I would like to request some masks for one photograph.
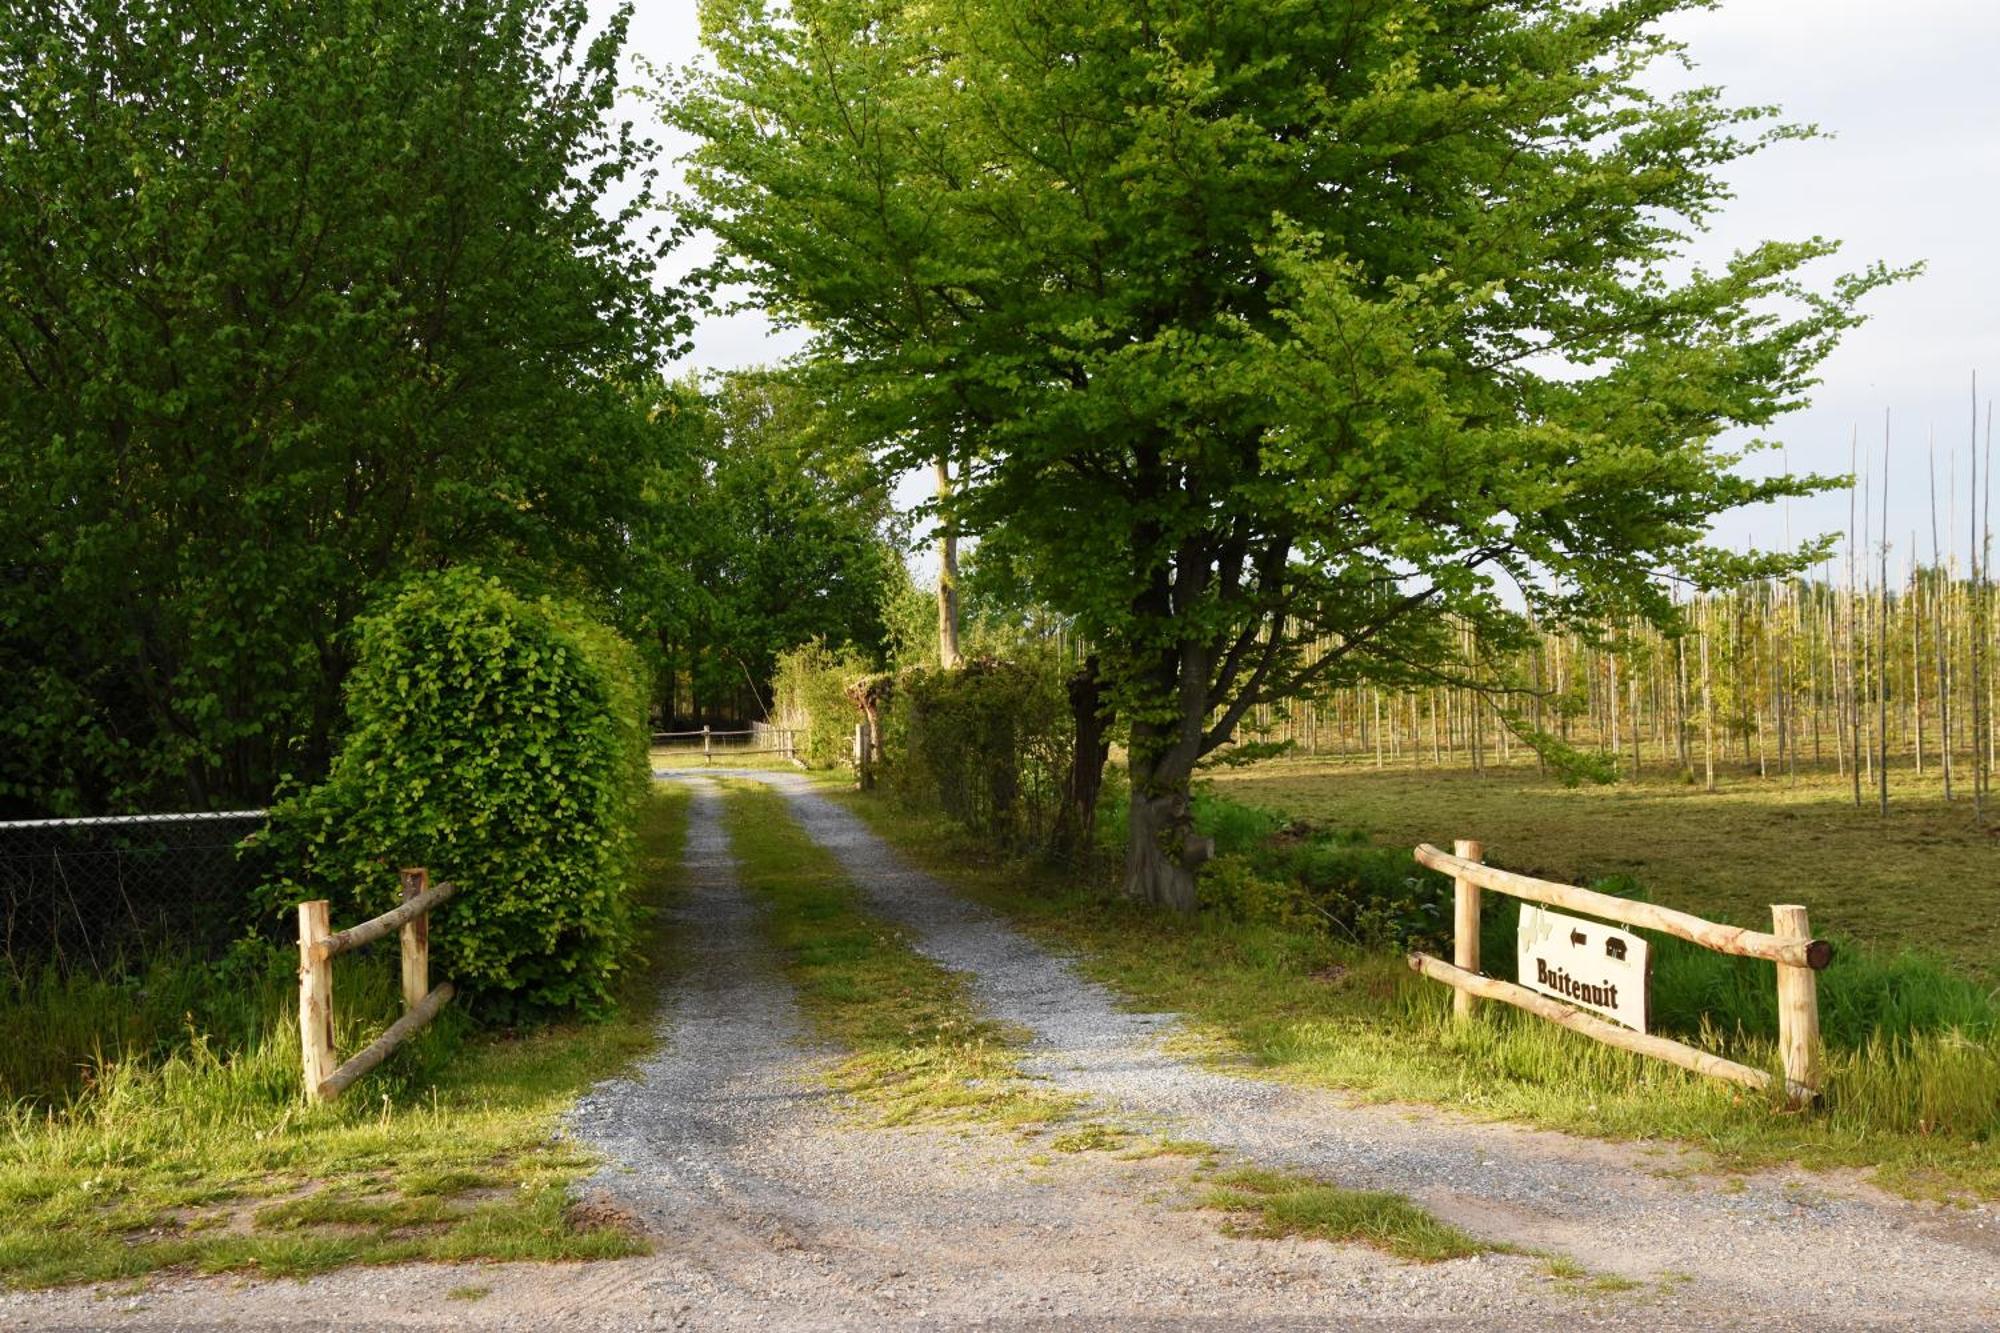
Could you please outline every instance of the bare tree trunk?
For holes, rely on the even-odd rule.
[[[1848,681],[1846,706],[1851,754],[1851,775],[1853,803],[1858,810],[1861,805],[1861,769],[1863,749],[1861,741],[1859,704],[1860,682],[1857,676],[1857,612],[1860,594],[1856,571],[1858,533],[1855,503],[1860,484],[1858,462],[1858,428],[1851,441],[1850,524],[1848,548],[1848,576],[1847,639],[1846,652]]]
[[[1714,738],[1715,712],[1709,651],[1709,633],[1705,623],[1700,638],[1701,683],[1704,712],[1704,732],[1703,751],[1705,774],[1705,790],[1712,793],[1716,790],[1714,758]],[[1704,606],[1704,622],[1708,619],[1708,608]]]
[[[1210,841],[1193,834],[1189,787],[1193,764],[1179,762],[1176,758],[1146,759],[1149,738],[1143,724],[1134,722],[1134,745],[1128,764],[1131,780],[1128,847],[1125,884],[1127,894],[1150,905],[1190,914],[1196,906],[1196,872],[1214,853]]]
[[[1944,799],[1949,803],[1953,798],[1952,782],[1953,768],[1950,686],[1945,628],[1946,622],[1945,603],[1949,593],[1950,583],[1945,571],[1937,524],[1937,498],[1935,468],[1935,443],[1933,435],[1929,464],[1931,534],[1933,541],[1933,589],[1931,606],[1935,661],[1941,774]]]
[[[1095,846],[1097,805],[1110,745],[1110,722],[1103,699],[1098,658],[1090,654],[1068,680],[1068,693],[1074,727],[1071,764],[1054,840],[1057,848],[1075,855],[1088,855]]]
[[[948,670],[960,665],[959,634],[957,536],[955,523],[944,508],[951,494],[951,478],[947,459],[941,456],[936,462],[936,494],[940,502],[938,547],[939,551],[938,602],[939,628],[939,658],[941,667]]]
[[[1877,762],[1880,813],[1884,816],[1888,814],[1887,701],[1890,674],[1887,653],[1887,639],[1889,610],[1888,565],[1889,419],[1885,411],[1884,462],[1884,477],[1880,561],[1881,605],[1878,620],[1877,644],[1878,650],[1878,757]]]

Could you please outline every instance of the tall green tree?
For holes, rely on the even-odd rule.
[[[353,615],[405,571],[473,559],[522,583],[585,590],[615,586],[651,457],[631,395],[684,325],[654,286],[650,146],[612,116],[626,12],[594,25],[584,0],[449,0],[436,4],[253,0],[0,0],[0,641],[0,807],[76,810],[159,802],[203,806],[262,800],[285,771],[307,777],[327,764]]]
[[[1746,481],[1718,437],[1795,408],[1879,269],[1813,289],[1800,271],[1835,248],[1822,240],[1758,244],[1714,271],[1688,271],[1683,249],[1725,199],[1724,169],[1794,130],[1709,88],[1662,93],[1647,72],[1682,55],[1659,24],[1701,0],[792,0],[708,0],[704,13],[714,72],[683,75],[668,106],[700,140],[692,185],[725,250],[713,278],[744,283],[776,313],[813,330],[812,356],[839,369],[894,462],[919,467],[944,445],[956,458],[953,513],[965,533],[1006,531],[1047,599],[1094,643],[1131,743],[1130,892],[1188,908],[1204,846],[1189,833],[1189,776],[1256,705],[1359,680],[1453,670],[1449,617],[1496,643],[1513,625],[1503,589],[1547,624],[1620,607],[1670,619],[1661,577],[1711,582],[1788,565],[1795,553],[1734,560],[1705,544],[1716,514],[1820,485],[1818,479]]]
[[[898,550],[898,525],[880,479],[810,387],[781,372],[747,371],[720,376],[705,388],[689,380],[663,388],[655,423],[682,436],[677,465],[660,472],[637,546],[651,576],[625,598],[631,632],[655,657],[661,718],[739,721],[768,714],[779,655],[813,639],[881,661],[890,645],[889,607],[910,580]]]

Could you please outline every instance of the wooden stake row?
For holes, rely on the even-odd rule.
[[[305,1095],[310,1102],[331,1101],[378,1064],[406,1038],[430,1022],[454,994],[450,983],[430,989],[428,959],[428,913],[458,892],[452,883],[430,887],[428,871],[420,867],[400,871],[403,904],[369,921],[337,933],[330,928],[330,905],[325,899],[298,903],[300,966],[299,1015]],[[338,955],[400,930],[401,984],[405,1014],[365,1050],[336,1068],[332,1016],[332,960]]]
[[[1812,937],[1805,906],[1773,905],[1773,932],[1766,934],[1720,925],[1678,911],[1507,872],[1483,864],[1480,843],[1461,839],[1450,856],[1426,844],[1415,849],[1416,861],[1454,876],[1453,963],[1416,952],[1407,958],[1411,969],[1454,988],[1454,1016],[1463,1022],[1473,1016],[1476,998],[1492,999],[1518,1007],[1604,1043],[1747,1086],[1765,1088],[1772,1082],[1771,1075],[1664,1037],[1632,1031],[1530,989],[1480,974],[1481,889],[1486,888],[1519,898],[1570,908],[1597,917],[1672,934],[1716,951],[1770,960],[1776,964],[1780,1050],[1788,1100],[1796,1106],[1817,1097],[1822,1083],[1816,976],[1831,961],[1831,945]]]

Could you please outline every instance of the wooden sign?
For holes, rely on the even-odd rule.
[[[1644,1033],[1647,1029],[1649,964],[1647,942],[1635,934],[1590,920],[1565,915],[1528,903],[1522,903],[1517,931],[1519,984]]]

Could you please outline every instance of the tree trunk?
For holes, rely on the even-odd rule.
[[[1213,854],[1213,842],[1193,834],[1189,794],[1191,765],[1169,764],[1141,759],[1136,750],[1129,764],[1131,790],[1125,887],[1128,895],[1149,905],[1190,913],[1196,903],[1196,872]]]
[[[1096,810],[1110,745],[1110,719],[1105,711],[1097,657],[1089,656],[1067,682],[1074,729],[1071,765],[1054,840],[1057,850],[1075,855],[1088,855],[1095,846]]]
[[[939,655],[941,668],[955,669],[960,663],[957,580],[958,576],[956,529],[951,517],[942,511],[942,502],[948,499],[951,491],[951,479],[947,461],[941,457],[936,464],[936,493],[941,503],[939,518],[939,570],[938,583]]]

